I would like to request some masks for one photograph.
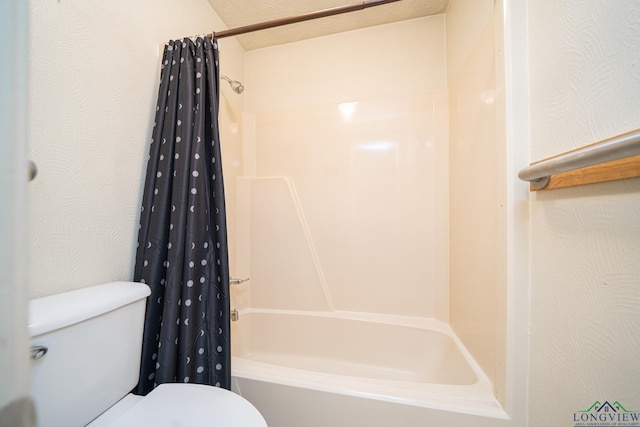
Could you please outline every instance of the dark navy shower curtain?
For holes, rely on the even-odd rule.
[[[169,42],[165,47],[162,63],[161,79],[143,197],[134,280],[146,283],[152,289],[147,303],[140,378],[136,393],[146,394],[159,384],[169,382],[187,382],[213,385],[229,389],[230,380],[229,279],[225,208],[218,121],[219,95],[218,41],[205,38]]]

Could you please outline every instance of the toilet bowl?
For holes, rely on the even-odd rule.
[[[127,395],[133,402],[123,399],[92,422],[88,427],[136,427],[145,426],[164,427],[197,426],[226,427],[267,427],[266,422],[256,408],[245,399],[232,392],[211,386],[192,384],[161,384],[145,397]]]
[[[206,385],[174,383],[160,385],[144,397],[127,393],[136,385],[139,371],[144,314],[149,288],[144,284],[129,282],[113,282],[29,301],[29,329],[32,347],[32,393],[36,409],[37,425],[41,427],[79,427],[89,425],[93,427],[143,427],[147,426],[160,427],[201,426],[224,427],[267,427],[266,422],[255,407],[242,397],[228,390]]]

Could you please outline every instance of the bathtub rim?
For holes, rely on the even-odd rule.
[[[358,377],[324,373],[275,365],[232,355],[232,376],[257,381],[310,389],[318,391],[378,400],[395,403],[503,419],[509,418],[497,400],[492,383],[447,323],[430,318],[344,311],[309,311],[255,308],[238,309],[239,316],[254,314],[267,314],[329,318],[369,322],[439,332],[451,338],[467,363],[476,376],[476,383],[468,385],[458,385],[419,383]]]

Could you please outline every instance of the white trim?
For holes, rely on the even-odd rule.
[[[530,281],[529,266],[529,197],[528,186],[517,179],[518,166],[528,163],[529,151],[529,130],[528,53],[526,22],[526,0],[498,0],[502,5],[504,28],[505,116],[506,138],[506,181],[507,261],[507,350],[506,396],[505,408],[510,415],[514,426],[523,427],[528,426],[527,400],[529,367]]]
[[[30,366],[28,358],[27,318],[26,259],[26,191],[27,163],[26,154],[27,116],[28,2],[21,0],[0,1],[0,37],[8,48],[4,60],[0,62],[0,113],[0,205],[6,208],[0,209],[0,292],[0,410],[10,403],[29,396],[30,385]]]

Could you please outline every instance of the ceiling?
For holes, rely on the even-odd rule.
[[[247,51],[321,36],[378,25],[444,13],[449,0],[403,0],[340,15],[303,22],[237,36],[235,37]],[[337,7],[362,3],[362,1],[350,0],[207,0],[229,29],[276,19]]]

